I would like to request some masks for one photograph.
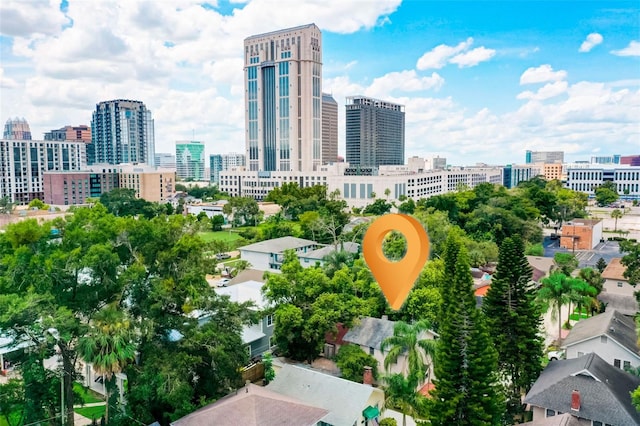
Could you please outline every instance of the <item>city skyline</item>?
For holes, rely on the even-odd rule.
[[[332,94],[339,105],[339,155],[345,156],[344,104],[347,96],[368,96],[406,105],[406,156],[437,154],[447,158],[450,164],[501,163],[523,163],[525,151],[565,151],[567,161],[586,160],[595,155],[636,154],[640,149],[640,39],[640,9],[636,2],[402,2],[391,0],[368,3],[328,1],[322,9],[304,2],[284,13],[270,1],[232,2],[120,2],[117,8],[102,2],[35,1],[2,3],[0,9],[4,17],[0,45],[3,59],[0,70],[2,119],[18,116],[28,119],[34,139],[41,139],[45,131],[69,124],[89,124],[95,103],[122,98],[141,100],[155,114],[156,152],[171,152],[174,141],[193,138],[204,141],[207,155],[235,151],[244,144],[243,40],[248,36],[313,23],[321,29],[323,41],[323,91]]]

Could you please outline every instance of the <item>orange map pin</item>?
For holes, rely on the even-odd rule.
[[[366,262],[375,277],[392,309],[399,310],[406,299],[424,265],[428,258],[429,252],[429,239],[424,229],[418,220],[410,216],[401,214],[387,214],[375,220],[369,227],[363,239],[363,254]],[[398,231],[405,237],[407,246],[405,257],[398,261],[391,261],[383,254],[383,243],[385,236],[391,231]]]

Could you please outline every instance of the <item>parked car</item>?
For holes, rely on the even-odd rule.
[[[226,287],[228,283],[229,283],[231,279],[227,278],[223,278],[219,280],[217,284],[218,287]]]
[[[547,356],[549,361],[553,361],[563,359],[565,358],[565,351],[563,350],[559,350],[555,351],[552,351],[548,352]]]
[[[231,256],[229,254],[225,253],[219,253],[216,255],[216,259],[219,260],[229,259]]]

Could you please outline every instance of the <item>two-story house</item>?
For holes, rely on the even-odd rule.
[[[293,250],[299,255],[312,252],[320,246],[314,241],[289,236],[263,241],[238,248],[241,259],[248,261],[254,269],[273,272],[280,270],[283,260],[283,253],[287,250]]]
[[[275,345],[272,340],[275,323],[273,314],[268,314],[261,318],[258,324],[249,325],[244,327],[242,331],[242,339],[244,344],[250,357],[258,356],[269,350]],[[255,304],[255,309],[262,310],[268,308],[268,303],[262,294],[263,282],[251,280],[225,287],[219,287],[215,289],[217,294],[229,296],[232,302],[242,303],[250,301]]]

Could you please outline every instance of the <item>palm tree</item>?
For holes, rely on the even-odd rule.
[[[561,307],[571,302],[571,278],[560,272],[555,272],[541,281],[542,287],[538,290],[537,299],[542,305],[545,311],[551,308],[551,318],[558,321],[558,343],[560,342],[562,325],[561,316]]]
[[[436,341],[432,339],[421,339],[420,335],[430,329],[430,323],[424,319],[413,324],[409,324],[402,321],[396,322],[394,328],[394,335],[383,340],[380,348],[382,352],[388,351],[384,361],[384,367],[388,372],[390,366],[398,361],[399,356],[406,353],[407,357],[406,363],[403,367],[404,372],[407,376],[409,383],[415,388],[423,382],[426,374],[430,369],[431,361],[435,355]]]
[[[600,271],[596,268],[587,267],[580,270],[578,276],[581,279],[586,282],[591,286],[595,288],[597,292],[596,295],[602,291],[605,280],[602,276]]]
[[[345,266],[349,267],[353,265],[353,254],[345,250],[342,245],[339,249],[334,250],[328,254],[322,259],[324,263],[323,268],[328,277],[332,278],[334,274]]]
[[[618,231],[617,230],[617,220],[623,216],[623,215],[622,211],[618,209],[614,209],[611,213],[611,218],[613,218],[615,219],[614,232]]]
[[[385,387],[385,408],[397,409],[403,414],[403,426],[406,426],[406,415],[415,416],[419,403],[420,397],[413,384],[401,374],[397,373],[384,377]]]
[[[105,376],[105,393],[106,401],[105,419],[107,423],[109,418],[110,392],[115,384],[115,374],[121,372],[126,364],[134,359],[136,347],[133,342],[132,325],[122,312],[113,307],[109,306],[97,313],[93,321],[90,331],[79,341],[78,348],[79,355],[88,363],[92,363],[96,372]]]
[[[582,307],[585,306],[591,307],[598,293],[597,289],[584,280],[578,278],[574,278],[570,280],[570,285],[572,290],[570,296],[571,301],[576,304],[579,312],[582,313]]]

